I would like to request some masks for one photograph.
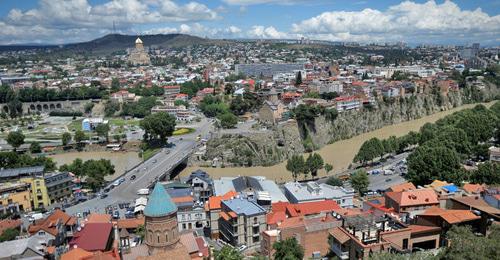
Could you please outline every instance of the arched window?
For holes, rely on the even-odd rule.
[[[167,243],[169,241],[168,238],[168,233],[165,233],[165,238]]]
[[[157,242],[160,243],[160,235],[158,233],[157,238]]]

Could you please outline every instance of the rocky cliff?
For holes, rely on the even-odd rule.
[[[420,118],[441,111],[448,110],[466,103],[472,103],[467,95],[461,92],[449,92],[447,96],[441,96],[433,94],[422,94],[409,97],[380,101],[377,106],[370,109],[365,109],[340,113],[333,122],[322,116],[317,117],[312,125],[310,124],[304,128],[298,126],[297,121],[291,120],[264,132],[246,136],[233,134],[211,139],[208,143],[206,153],[200,161],[192,159],[191,163],[199,165],[209,165],[214,158],[218,158],[218,165],[223,167],[228,166],[269,166],[283,161],[295,154],[305,152],[304,145],[304,139],[313,143],[313,147],[317,149],[335,141],[348,138],[386,126]],[[494,91],[483,96],[483,100],[492,98],[498,91]]]

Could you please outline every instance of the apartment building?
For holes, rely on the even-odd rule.
[[[31,191],[29,183],[19,182],[15,182],[13,183],[0,183],[0,214],[23,212],[24,211],[32,211],[31,198]]]
[[[32,204],[34,208],[45,208],[49,206],[51,204],[47,189],[43,175],[40,175],[36,176],[21,178],[20,181],[24,182],[29,184],[31,188],[31,192]]]
[[[50,199],[50,203],[54,203],[59,201],[62,199],[67,198],[72,195],[73,181],[73,177],[67,172],[55,172],[49,173],[44,175],[44,180],[49,199]]]
[[[266,230],[266,210],[255,201],[242,197],[238,197],[230,200],[221,201],[221,209],[219,223],[221,238],[235,247],[244,245],[250,251],[254,250],[260,246],[260,236],[262,231]]]
[[[415,190],[411,190],[398,192],[385,192],[385,208],[392,208],[398,213],[405,213],[411,218],[422,212],[428,208],[435,206],[439,206],[439,201],[437,195],[433,189],[419,189]]]
[[[329,200],[333,200],[339,205],[344,208],[353,208],[353,198],[355,194],[354,189],[328,185],[329,184],[319,184],[315,182],[311,181],[306,183],[292,182],[286,183],[284,186],[284,190],[286,198],[292,203],[300,203],[316,201]]]

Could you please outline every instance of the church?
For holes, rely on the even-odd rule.
[[[141,39],[137,38],[135,42],[135,49],[131,50],[129,56],[129,62],[134,65],[148,65],[151,63],[150,58],[147,52],[145,51],[143,43]]]

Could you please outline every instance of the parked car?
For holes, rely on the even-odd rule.
[[[136,175],[132,175],[130,178],[130,180],[135,180],[136,179]]]
[[[104,199],[104,198],[108,197],[108,194],[102,193],[104,194],[100,194],[99,198],[100,196],[100,199]]]
[[[115,210],[113,214],[113,218],[115,219],[119,219],[120,217],[119,211],[117,210]]]

